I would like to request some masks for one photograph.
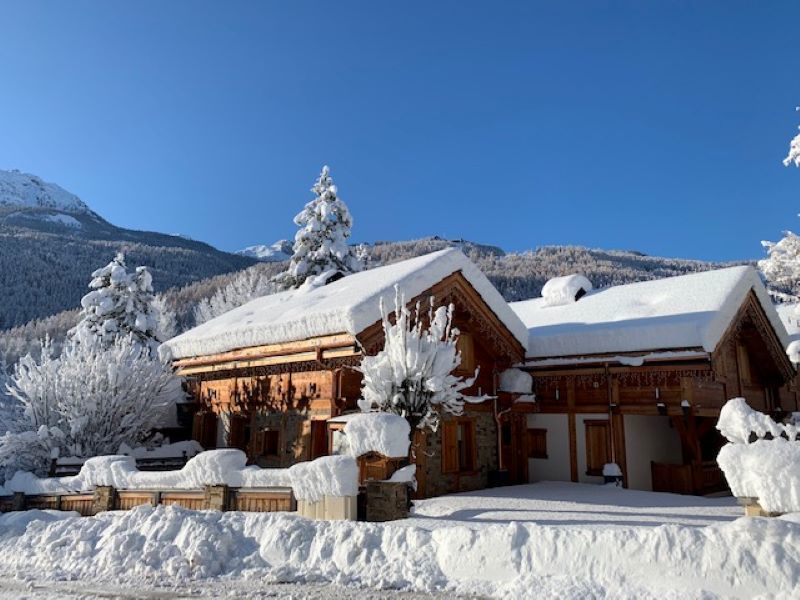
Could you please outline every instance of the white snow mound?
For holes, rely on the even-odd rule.
[[[579,299],[579,295],[583,295],[593,289],[591,282],[585,276],[578,274],[552,278],[546,282],[542,289],[542,297],[546,306],[558,306],[573,303]]]
[[[570,528],[514,523],[473,528],[459,526],[426,529],[398,524],[311,521],[287,513],[196,512],[178,508],[141,506],[131,511],[104,513],[95,517],[39,521],[33,515],[23,530],[17,514],[0,515],[0,573],[7,577],[90,581],[139,586],[153,583],[163,587],[213,578],[224,581],[269,579],[287,582],[333,582],[377,590],[388,589],[508,598],[576,598],[751,598],[759,596],[797,597],[800,590],[800,523],[782,519],[746,519],[702,528],[673,525],[617,528]],[[7,528],[10,519],[19,526]]]
[[[173,471],[140,471],[136,468],[135,459],[129,456],[106,456],[87,459],[77,476],[41,479],[28,472],[17,472],[5,486],[4,493],[23,492],[30,494],[92,491],[96,486],[112,486],[117,489],[198,489],[210,485],[226,485],[239,488],[291,487],[296,498],[314,502],[325,496],[357,496],[358,470],[354,458],[342,456],[321,457],[313,461],[299,463],[287,469],[265,469],[255,466],[246,466],[246,454],[238,449],[222,449],[202,452],[189,460],[182,469]]]
[[[398,415],[382,412],[365,413],[357,414],[347,421],[344,430],[348,442],[350,454],[355,457],[374,452],[387,457],[398,458],[407,456],[410,444],[410,426],[407,420]]]

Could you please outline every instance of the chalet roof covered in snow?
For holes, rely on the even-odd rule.
[[[641,282],[591,291],[576,301],[558,306],[549,306],[543,297],[510,304],[530,331],[527,356],[533,358],[573,356],[642,351],[701,348],[707,352],[714,350],[749,292],[753,290],[785,349],[788,344],[789,337],[755,269],[747,265],[657,280]]]
[[[524,347],[528,340],[528,330],[483,273],[462,252],[451,248],[393,264],[353,274],[323,286],[315,287],[307,285],[297,289],[258,298],[186,332],[165,343],[161,348],[175,359],[214,354],[247,347],[308,339],[319,336],[341,333],[358,334],[381,319],[379,302],[382,297],[387,306],[393,306],[395,283],[407,299],[414,298],[453,273],[460,271],[499,319]]]

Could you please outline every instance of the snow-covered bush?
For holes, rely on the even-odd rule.
[[[105,346],[112,346],[119,336],[131,335],[150,350],[154,350],[158,345],[160,338],[158,330],[158,312],[153,306],[152,278],[146,267],[138,266],[133,274],[128,272],[123,254],[119,252],[109,264],[93,272],[89,286],[92,290],[81,299],[82,309],[78,325],[70,332],[70,336],[80,342],[97,336]]]
[[[721,450],[717,459],[734,496],[742,498],[756,498],[763,509],[769,512],[783,513],[800,511],[800,442],[798,438],[798,428],[792,424],[777,423],[768,416],[750,408],[744,398],[735,398],[728,401],[721,411],[717,427],[729,442]]]
[[[324,166],[318,179],[311,190],[317,197],[305,205],[304,209],[295,216],[294,222],[300,228],[295,237],[293,248],[294,253],[286,271],[275,278],[276,282],[283,288],[296,288],[303,284],[307,278],[331,271],[336,271],[346,274],[362,270],[362,264],[347,241],[351,234],[352,218],[346,205],[337,195],[337,189],[332,180],[328,166]]]
[[[452,374],[461,363],[461,355],[457,347],[459,331],[452,325],[454,306],[434,308],[434,301],[431,297],[426,325],[419,303],[413,314],[405,305],[405,299],[396,287],[395,302],[395,323],[391,322],[382,300],[380,305],[385,342],[384,349],[374,356],[364,356],[358,370],[363,374],[362,393],[359,406],[364,413],[375,409],[396,414],[408,420],[412,434],[416,428],[438,429],[441,413],[462,416],[465,402],[481,402],[487,397],[466,397],[461,391],[472,386],[477,375],[468,379]]]
[[[7,475],[20,468],[40,473],[45,472],[50,454],[84,457],[115,453],[121,444],[139,445],[160,422],[164,410],[183,396],[180,380],[174,376],[169,365],[163,363],[131,334],[124,337],[117,337],[110,346],[100,337],[86,337],[79,343],[67,343],[60,356],[55,356],[48,342],[38,360],[28,355],[19,361],[10,378],[8,390],[17,403],[16,416],[7,434],[0,439],[0,473]]]
[[[260,270],[251,268],[238,273],[229,283],[216,291],[211,297],[201,300],[194,309],[195,323],[198,325],[221,315],[256,298],[274,293],[280,290],[278,286]]]

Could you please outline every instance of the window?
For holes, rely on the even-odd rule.
[[[475,438],[475,422],[470,419],[453,419],[442,422],[442,471],[446,473],[461,472],[470,472],[475,470],[477,460]]]
[[[461,363],[456,370],[457,373],[473,375],[476,367],[476,363],[473,338],[471,334],[466,332],[461,332],[457,342],[457,349],[461,354]]]
[[[608,420],[587,420],[584,422],[585,430],[587,475],[600,476],[606,463],[610,462],[611,450],[610,444],[609,425]]]
[[[279,456],[279,448],[280,432],[277,430],[261,430],[258,435],[255,449],[257,454],[261,456]]]
[[[547,429],[539,428],[529,428],[527,432],[528,454],[528,458],[546,459],[548,458],[547,447]]]

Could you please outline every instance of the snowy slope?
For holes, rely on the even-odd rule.
[[[8,171],[0,170],[0,207],[11,208],[28,208],[51,209],[73,214],[93,214],[88,206],[75,195],[52,183],[45,182],[36,176],[15,170]]]

